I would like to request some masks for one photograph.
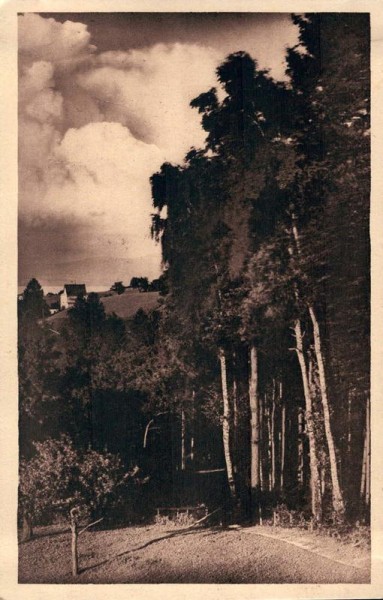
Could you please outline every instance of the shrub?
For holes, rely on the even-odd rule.
[[[68,436],[63,435],[58,439],[49,439],[41,443],[35,443],[36,455],[28,461],[20,461],[19,502],[21,514],[35,523],[50,522],[54,516],[63,511],[67,514],[70,509],[75,506],[81,507],[83,515],[99,516],[115,509],[122,500],[128,484],[135,482],[138,469],[126,472],[119,457],[106,452],[102,453],[91,450],[79,451]]]
[[[171,528],[191,526],[195,523],[196,519],[193,515],[188,514],[184,513],[180,513],[172,517],[168,515],[156,515],[154,520],[156,525],[165,526]]]

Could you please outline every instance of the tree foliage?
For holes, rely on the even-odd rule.
[[[90,449],[79,451],[68,436],[62,435],[57,439],[49,439],[35,444],[36,450],[34,457],[27,461],[23,460],[20,465],[20,483],[19,488],[21,509],[35,522],[43,521],[61,513],[66,516],[71,508],[78,507],[82,510],[83,515],[90,514],[94,516],[106,515],[108,511],[115,510],[121,502],[128,484],[135,480],[137,470],[126,471],[121,460],[116,456],[106,452],[100,453]]]

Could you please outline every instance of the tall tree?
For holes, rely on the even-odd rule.
[[[351,458],[341,451],[343,434],[339,426],[343,419],[332,420],[332,411],[345,416],[350,423],[351,414],[363,416],[368,392],[368,271],[369,157],[369,30],[368,16],[361,14],[315,14],[294,18],[299,30],[303,51],[290,50],[288,58],[290,73],[296,93],[295,143],[301,155],[294,193],[295,213],[292,226],[301,258],[302,278],[302,293],[307,300],[319,378],[319,384],[324,416],[324,427],[330,463],[334,512],[340,514],[345,510],[339,468]],[[362,441],[359,432],[353,429],[353,458],[361,466]],[[349,352],[356,339],[363,340],[364,352]],[[351,311],[359,315],[351,327],[346,323]],[[351,483],[344,475],[350,470],[343,466],[343,485],[349,488]],[[350,252],[353,241],[359,250]],[[356,328],[358,337],[349,334]],[[338,451],[334,442],[338,437]],[[354,405],[355,410],[350,410],[350,403]]]
[[[19,302],[19,320],[21,325],[27,320],[31,326],[32,323],[49,315],[49,309],[44,299],[44,292],[39,282],[33,277],[28,283],[24,290],[22,298]]]

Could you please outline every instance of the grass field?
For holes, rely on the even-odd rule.
[[[121,295],[113,294],[115,295],[101,297],[100,299],[105,308],[106,313],[110,314],[114,313],[122,319],[127,319],[132,317],[140,308],[147,312],[157,306],[159,297],[159,292],[147,292],[143,293],[136,291],[128,291]],[[63,310],[51,316],[47,319],[48,323],[57,324],[67,318],[68,310]]]
[[[110,296],[102,298],[101,299],[107,314],[115,313],[118,316],[124,319],[133,317],[136,312],[140,309],[142,309],[146,312],[156,307],[158,302],[159,294],[158,292],[148,292],[142,293],[134,291],[130,291],[123,294]]]

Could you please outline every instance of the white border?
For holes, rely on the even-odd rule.
[[[114,599],[187,598],[253,599],[258,598],[380,598],[383,592],[383,510],[382,493],[383,449],[381,445],[383,421],[382,377],[383,361],[383,246],[382,225],[383,169],[381,136],[383,121],[383,5],[380,0],[359,1],[325,0],[288,1],[210,0],[143,0],[136,2],[129,0],[110,1],[90,0],[75,3],[71,0],[5,2],[0,0],[0,57],[1,63],[0,124],[0,198],[2,231],[0,237],[0,330],[1,334],[0,357],[0,487],[1,501],[0,524],[0,599],[54,600],[103,599],[108,595]],[[107,584],[29,585],[17,583],[17,539],[16,532],[18,425],[17,398],[16,309],[17,281],[16,273],[17,257],[17,42],[16,16],[18,12],[72,12],[208,12],[212,11],[237,12],[370,12],[372,31],[372,77],[373,89],[372,132],[372,159],[373,177],[371,219],[372,257],[372,522],[373,535],[372,554],[372,583],[363,585],[293,585],[237,584],[227,585],[133,585]]]

